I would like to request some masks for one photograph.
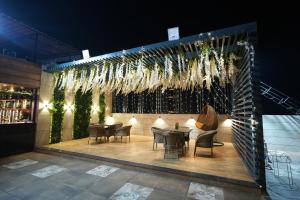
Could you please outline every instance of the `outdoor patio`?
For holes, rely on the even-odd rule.
[[[111,160],[112,161],[125,161],[128,165],[140,166],[153,169],[153,167],[158,167],[167,171],[178,170],[184,174],[195,173],[203,177],[207,177],[208,176],[213,179],[222,178],[229,182],[238,183],[242,185],[245,184],[255,186],[254,180],[251,177],[237,152],[231,143],[225,143],[223,147],[214,147],[214,155],[212,159],[210,156],[204,156],[210,154],[210,150],[201,148],[197,148],[197,154],[201,154],[201,156],[193,157],[194,145],[194,140],[190,140],[190,146],[185,156],[181,157],[178,159],[164,159],[164,152],[162,144],[159,144],[157,150],[152,150],[153,141],[153,137],[147,136],[140,136],[132,135],[130,144],[128,141],[121,143],[120,140],[115,140],[111,139],[109,143],[93,144],[88,145],[88,140],[87,138],[62,142],[55,144],[46,145],[38,149],[41,150],[63,151],[69,153],[78,153],[82,155],[90,155]]]

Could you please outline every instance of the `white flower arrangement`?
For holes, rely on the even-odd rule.
[[[60,73],[62,80],[61,88],[65,87],[69,91],[76,91],[81,87],[85,90],[96,88],[100,88],[100,92],[109,91],[113,91],[120,93],[127,94],[131,92],[142,92],[148,89],[150,91],[154,91],[158,88],[161,87],[163,91],[169,88],[188,89],[188,88],[192,89],[196,87],[202,87],[205,80],[206,86],[210,91],[213,77],[219,77],[221,87],[225,85],[227,81],[234,81],[237,70],[234,64],[234,60],[239,59],[235,54],[230,53],[229,57],[228,66],[224,65],[223,46],[220,55],[213,49],[205,49],[195,57],[188,59],[184,57],[182,53],[178,53],[176,62],[174,62],[174,58],[170,55],[166,55],[163,62],[156,61],[153,66],[148,66],[146,67],[144,63],[145,59],[143,54],[141,58],[133,61],[127,61],[124,59],[119,63],[114,64],[104,61],[100,64],[96,64],[90,67],[84,68],[72,68]],[[55,74],[54,79],[54,83],[57,84],[58,78],[58,74]]]

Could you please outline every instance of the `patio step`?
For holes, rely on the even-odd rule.
[[[256,192],[260,192],[258,185],[254,182],[242,180],[228,178],[215,175],[212,175],[201,173],[192,172],[175,169],[165,167],[155,166],[153,165],[134,162],[98,156],[88,154],[56,149],[48,147],[39,147],[34,149],[36,152],[57,155],[71,157],[77,157],[80,159],[90,159],[100,161],[108,162],[124,166],[131,168],[134,168],[138,170],[149,170],[155,172],[153,173],[158,173],[171,176],[181,176],[184,178],[199,182],[202,182],[219,186],[232,188],[237,189],[244,189],[248,190],[250,189]]]

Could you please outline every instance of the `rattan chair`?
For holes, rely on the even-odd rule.
[[[90,139],[93,137],[95,137],[96,143],[98,139],[98,131],[96,126],[91,126],[91,124],[88,128],[89,135],[88,144],[90,144]]]
[[[106,142],[106,137],[105,133],[104,129],[105,130],[103,126],[95,124],[91,125],[88,128],[89,135],[88,144],[90,143],[90,139],[93,137],[95,137],[96,143],[98,142],[98,137],[104,137],[104,141]]]
[[[218,133],[217,132],[216,130],[212,130],[210,131],[206,131],[202,134],[198,135],[196,140],[195,141],[194,157],[196,154],[196,148],[198,147],[207,148],[211,148],[211,156],[213,156],[213,140],[214,136]]]
[[[176,132],[169,132],[169,134],[165,135],[165,140],[164,147],[165,149],[164,158],[175,158],[179,159],[180,154],[181,155],[184,155],[185,151],[185,146],[184,133]]]
[[[115,138],[116,130],[122,127],[124,125],[121,123],[117,123],[112,125],[111,125],[107,128],[105,130],[105,134],[107,138],[107,142],[109,142],[109,137],[114,136]]]
[[[129,137],[129,143],[130,141],[130,131],[132,126],[130,125],[128,126],[124,126],[117,129],[116,130],[115,135],[116,137],[120,136],[121,138],[121,143],[122,141],[122,137],[125,136]]]
[[[154,151],[154,146],[156,146],[156,151],[157,149],[157,144],[164,144],[165,142],[165,135],[169,133],[164,130],[156,127],[152,127],[151,130],[153,134],[153,149]]]
[[[184,133],[184,140],[187,144],[187,146],[186,144],[187,148],[189,148],[190,134],[190,132],[186,133]],[[190,127],[184,126],[180,126],[180,128],[186,128],[190,129]]]

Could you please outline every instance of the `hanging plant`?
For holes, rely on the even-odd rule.
[[[89,133],[88,132],[88,128],[90,121],[91,116],[92,96],[92,90],[83,91],[83,90],[82,86],[76,91],[75,96],[75,105],[74,114],[73,133],[73,137],[74,139],[78,139],[88,137]]]
[[[105,110],[106,106],[105,101],[105,93],[100,93],[99,98],[99,113],[98,111],[99,124],[104,124],[105,122]]]
[[[54,89],[53,96],[53,108],[50,110],[52,114],[51,127],[50,138],[50,142],[51,144],[60,142],[61,140],[61,135],[62,127],[64,116],[64,96],[65,92],[64,87],[62,87],[63,82],[63,78],[61,74],[57,77],[57,81]]]
[[[104,92],[108,91],[125,94],[129,94],[130,92],[141,93],[147,90],[152,91],[160,87],[164,91],[169,88],[173,88],[185,90],[189,88],[202,87],[205,80],[207,89],[210,89],[212,79],[216,77],[220,80],[220,85],[224,87],[227,82],[232,81],[236,72],[236,68],[233,62],[236,59],[232,56],[229,56],[230,52],[224,52],[224,46],[225,40],[223,40],[221,50],[215,50],[212,42],[208,41],[204,42],[199,42],[196,46],[196,51],[189,54],[190,50],[181,46],[174,52],[164,53],[159,59],[151,55],[151,62],[148,62],[149,56],[143,54],[132,60],[128,60],[124,57],[119,61],[109,61],[103,60],[103,62],[88,66],[83,66],[65,70],[62,75],[63,77],[63,82],[61,87],[65,87],[69,91],[76,91],[81,87],[84,92],[97,87],[101,88],[99,92]]]

